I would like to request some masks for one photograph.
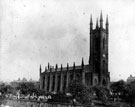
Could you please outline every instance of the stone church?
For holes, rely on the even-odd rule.
[[[40,64],[40,89],[42,89],[46,91],[47,92],[57,92],[62,91],[60,92],[65,92],[66,88],[67,88],[69,83],[74,80],[81,80],[82,82],[83,83],[90,86],[99,85],[103,86],[108,87],[110,80],[110,74],[108,71],[108,44],[109,32],[109,28],[108,15],[106,18],[105,28],[103,28],[103,18],[102,13],[101,11],[99,23],[98,25],[98,20],[97,18],[96,26],[94,29],[93,26],[92,16],[91,15],[90,22],[90,45],[89,43],[90,48],[89,52],[90,52],[88,64],[85,65],[83,59],[83,58],[80,66],[76,66],[74,62],[73,65],[74,66],[70,66],[69,67],[68,62],[66,67],[63,67],[61,63],[61,65],[60,69],[56,63],[55,69],[54,67],[52,67],[48,62],[48,68],[47,66],[43,71]]]

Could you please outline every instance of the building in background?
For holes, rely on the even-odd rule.
[[[127,79],[127,83],[131,83],[131,82],[135,81],[135,76],[130,75]]]
[[[45,67],[45,71],[44,69],[43,71],[40,64],[40,89],[44,90],[47,92],[57,92],[62,91],[60,92],[65,92],[66,88],[67,88],[69,83],[74,80],[81,80],[82,82],[83,83],[90,86],[99,85],[107,87],[109,85],[110,81],[110,74],[108,71],[108,46],[109,30],[108,15],[106,18],[106,25],[104,29],[103,27],[103,21],[102,12],[101,12],[99,21],[100,25],[98,24],[98,20],[97,18],[96,26],[94,29],[93,26],[92,16],[91,15],[90,22],[90,46],[88,64],[84,64],[83,58],[80,66],[76,66],[74,61],[73,66],[69,66],[68,62],[67,65],[67,67],[63,67],[61,63],[61,67],[58,67],[57,63],[54,69],[48,62],[48,67]]]
[[[10,82],[10,85],[13,87],[17,87],[21,84],[24,83],[25,84],[30,83],[34,84],[35,87],[38,88],[40,87],[40,85],[39,81],[35,81],[31,79],[29,81],[24,77],[23,79],[22,77],[22,81],[19,77],[18,80],[14,80]]]

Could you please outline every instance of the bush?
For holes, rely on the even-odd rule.
[[[71,93],[74,100],[75,98],[76,100],[76,101],[80,102],[82,104],[87,104],[91,102],[92,94],[91,95],[92,91],[88,86],[87,86],[80,81],[75,80],[75,81],[70,82],[68,88],[69,93]]]
[[[52,94],[51,97],[52,95],[52,99],[48,100],[48,102],[58,102],[69,103],[70,101],[70,97],[67,97],[65,93],[59,92],[56,94]]]
[[[107,88],[100,86],[95,86],[93,87],[93,91],[94,91],[96,95],[98,100],[102,101],[102,104],[106,105],[107,103],[108,98],[109,94],[109,90]]]

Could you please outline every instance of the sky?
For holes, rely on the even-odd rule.
[[[106,16],[108,13],[109,21],[109,69],[111,81],[116,81],[122,79],[126,80],[131,74],[135,77],[135,36],[134,32],[135,26],[135,16],[134,12],[135,8],[135,0],[1,0],[0,3],[0,80],[5,81],[10,81],[25,77],[29,80],[31,78],[34,80],[39,80],[39,68],[41,63],[43,71],[49,62],[53,67],[57,63],[59,67],[61,63],[66,67],[67,61],[71,67],[74,61],[78,65],[80,65],[82,57],[84,58],[84,63],[88,65],[89,55],[89,32],[90,14],[92,14],[93,22],[95,28],[96,19],[99,18],[102,9],[104,24],[105,25]]]

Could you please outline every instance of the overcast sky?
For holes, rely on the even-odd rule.
[[[88,64],[89,54],[89,29],[90,13],[93,17],[94,28],[95,26],[96,18],[99,18],[101,10],[102,10],[104,21],[104,25],[107,13],[109,17],[109,69],[112,82],[114,81],[122,79],[126,80],[131,73],[135,77],[135,11],[135,0],[1,0],[0,3],[0,43],[1,55],[0,62],[1,60],[0,80],[7,81],[16,80],[25,77],[29,80],[31,77],[34,81],[39,79],[39,66],[41,63],[43,71],[49,61],[51,65],[55,66],[56,62],[60,66],[61,62],[65,67],[68,61],[71,67],[75,61],[76,65],[80,65],[83,56],[85,64]]]

